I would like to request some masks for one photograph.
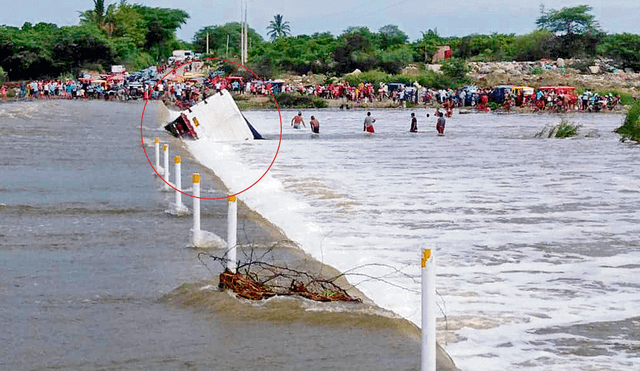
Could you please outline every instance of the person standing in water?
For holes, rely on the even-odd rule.
[[[319,122],[313,115],[311,116],[310,125],[311,131],[314,133],[319,134]]]
[[[415,117],[415,113],[411,113],[411,121],[410,132],[416,132],[418,131],[417,124],[417,118]]]
[[[375,131],[373,126],[373,122],[374,124],[376,120],[371,116],[371,112],[367,112],[367,115],[364,120],[364,131],[368,132],[369,133],[374,133]]]
[[[441,112],[437,111],[436,114],[438,117],[437,121],[436,128],[438,132],[438,135],[444,135],[444,132],[446,120],[445,121],[444,114]]]
[[[294,129],[299,129],[301,123],[305,128],[306,126],[302,116],[302,112],[299,111],[297,115],[292,118],[291,123],[291,127],[292,125]]]

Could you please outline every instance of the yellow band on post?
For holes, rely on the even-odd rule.
[[[166,151],[167,151],[168,147],[168,144],[164,144],[163,146],[163,150]]]
[[[154,140],[154,143],[159,143],[160,141],[158,137],[157,136]]]
[[[182,163],[181,162],[181,157],[179,156],[175,156],[174,160],[176,164]]]
[[[200,174],[198,173],[193,173],[192,180],[193,178],[193,183],[195,184],[200,183]]]
[[[427,262],[431,257],[431,249],[424,249],[421,261],[421,264],[422,268],[426,268],[426,264]]]
[[[235,196],[229,196],[228,199],[229,202],[235,202],[237,201],[237,197]]]

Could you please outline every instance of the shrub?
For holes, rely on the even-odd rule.
[[[630,139],[640,142],[640,101],[636,101],[629,109],[624,122],[623,125],[615,130],[614,131],[622,136],[621,140]]]
[[[577,132],[578,125],[569,123],[568,121],[562,120],[560,124],[555,132],[555,137],[558,138],[565,138],[574,136],[578,133]]]
[[[542,68],[538,67],[534,68],[531,72],[531,74],[536,75],[542,74],[545,71]]]
[[[355,86],[362,82],[371,82],[374,86],[378,87],[380,82],[385,83],[389,82],[392,75],[390,75],[387,73],[377,69],[364,72],[357,75],[346,75],[345,78],[346,81],[353,86]]]

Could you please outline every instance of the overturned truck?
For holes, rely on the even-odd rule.
[[[178,138],[195,140],[205,137],[216,140],[229,141],[256,139],[264,139],[240,111],[228,90],[223,90],[218,93],[209,97],[187,109],[180,111],[169,108],[170,122],[163,127],[173,135]]]

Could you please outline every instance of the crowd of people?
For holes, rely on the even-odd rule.
[[[421,86],[416,83],[406,86],[400,83],[379,84],[377,88],[371,83],[362,82],[354,86],[347,82],[307,85],[300,83],[296,86],[280,80],[271,81],[253,80],[245,82],[241,77],[211,75],[194,78],[172,76],[159,81],[160,74],[153,73],[143,78],[132,79],[123,75],[105,75],[93,78],[38,80],[0,85],[0,94],[3,100],[7,99],[8,92],[13,88],[13,96],[19,99],[52,99],[56,98],[77,99],[129,100],[144,99],[162,99],[184,109],[205,98],[209,94],[226,89],[238,94],[260,95],[265,96],[274,93],[286,92],[329,99],[341,99],[358,105],[367,102],[393,101],[404,105],[408,102],[426,105],[440,105],[445,109],[445,116],[450,117],[453,108],[469,106],[484,112],[497,109],[507,111],[522,107],[535,111],[559,111],[580,110],[594,112],[613,109],[620,104],[620,96],[611,94],[603,95],[588,90],[577,96],[574,88],[565,90],[522,88],[503,91],[497,88],[481,89],[474,87],[464,87],[457,90],[449,89],[435,89]]]
[[[3,101],[7,99],[7,93],[13,88],[13,97],[16,99],[92,99],[121,100],[144,99],[149,92],[148,86],[141,83],[130,82],[126,81],[109,81],[103,80],[90,82],[88,79],[81,78],[77,79],[55,80],[57,79],[35,80],[3,85],[0,89]]]
[[[525,108],[531,111],[544,111],[563,112],[579,110],[589,112],[598,112],[604,110],[612,110],[619,106],[621,99],[619,95],[608,94],[603,96],[597,93],[587,90],[579,96],[575,94],[575,88],[559,87],[548,87],[535,90],[531,88],[529,94],[523,89],[514,89],[505,92],[503,96],[492,94],[494,92],[489,89],[482,89],[477,91],[471,98],[470,105],[475,107],[481,111],[490,111],[491,107],[490,103],[494,102],[493,109],[499,109],[507,112],[517,108]]]

